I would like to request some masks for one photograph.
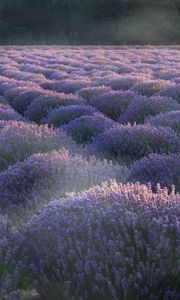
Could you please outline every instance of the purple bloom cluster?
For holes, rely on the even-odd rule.
[[[89,102],[89,103],[103,113],[108,117],[112,118],[113,120],[117,120],[123,113],[127,108],[130,103],[134,100],[136,96],[133,92],[127,91],[115,91],[117,92],[112,91],[114,92],[109,92],[101,95],[98,97],[92,98]]]
[[[165,96],[170,97],[178,101],[179,103],[180,101],[180,84],[178,84],[176,85],[167,87],[160,91],[159,94],[161,96]]]
[[[18,81],[14,79],[9,79],[5,77],[1,77],[0,75],[0,93],[4,94],[5,92],[6,94],[7,90],[14,88],[22,87],[26,89],[26,88],[37,89],[40,87],[36,84],[31,82],[22,81]]]
[[[62,93],[56,93],[50,93],[36,98],[32,103],[27,109],[25,113],[25,116],[31,120],[31,121],[40,122],[42,118],[46,117],[48,113],[51,109],[57,108],[62,106],[73,105],[80,105],[85,103],[85,100],[75,95],[70,94],[66,95]]]
[[[179,254],[180,234],[180,196],[173,193],[169,195],[166,190],[159,189],[156,195],[151,189],[144,185],[135,184],[119,185],[114,181],[111,185],[103,184],[102,188],[97,188],[77,197],[73,197],[62,202],[54,201],[36,217],[22,230],[19,254],[23,261],[24,270],[34,279],[35,286],[41,295],[49,300],[70,299],[106,299],[169,299],[178,300],[180,295],[179,290],[179,271],[180,267],[178,258]]]
[[[110,90],[110,88],[105,86],[100,86],[94,87],[95,86],[91,87],[83,88],[78,91],[78,95],[83,98],[87,100],[88,101],[93,98],[109,92]]]
[[[135,126],[128,125],[124,126],[120,125],[106,131],[97,137],[93,139],[92,145],[88,146],[90,153],[94,153],[99,156],[104,157],[108,159],[115,159],[121,162],[122,161],[128,164],[138,159],[151,153],[167,154],[172,153],[178,153],[180,150],[180,141],[177,135],[170,128],[166,128],[160,127],[158,128],[148,125],[133,125]]]
[[[1,192],[0,197],[0,209],[12,210],[11,206],[20,204],[32,206],[34,200],[35,202],[38,194],[39,203],[36,205],[40,206],[44,202],[56,197],[58,198],[65,197],[67,193],[76,192],[80,192],[100,183],[113,178],[125,183],[128,173],[127,169],[116,164],[110,164],[106,161],[97,160],[97,159],[93,157],[88,160],[79,155],[72,156],[67,151],[63,150],[59,152],[55,151],[43,154],[35,154],[30,157],[24,162],[19,162],[9,168],[3,172],[0,172],[0,188]]]
[[[57,108],[50,110],[46,118],[42,119],[41,123],[45,124],[54,125],[55,127],[59,127],[64,124],[66,124],[73,120],[78,118],[84,115],[91,115],[98,111],[96,109],[91,106],[87,105],[68,105],[70,106],[66,106],[58,108]]]
[[[153,126],[158,126],[169,127],[173,129],[179,136],[180,134],[180,110],[176,110],[178,111],[172,111],[162,114],[164,113],[161,113],[153,117],[150,117],[146,119],[146,123],[151,124]]]
[[[76,92],[81,89],[87,87],[89,87],[91,83],[90,82],[88,79],[78,80],[79,79],[75,80],[68,79],[66,80],[57,82],[59,83],[54,84],[53,89],[54,90],[57,92],[66,93],[72,93]]]
[[[165,88],[169,85],[167,81],[159,80],[149,80],[151,81],[146,81],[138,83],[135,84],[132,88],[133,91],[137,92],[142,95],[145,95],[149,97],[157,93]]]
[[[4,169],[10,165],[23,160],[34,153],[41,153],[53,150],[58,150],[64,147],[71,150],[71,152],[76,151],[76,147],[74,143],[69,136],[68,138],[65,133],[61,131],[55,131],[49,128],[45,125],[40,126],[23,122],[11,121],[13,122],[7,122],[6,126],[3,123],[3,127],[0,132],[0,170]]]
[[[0,133],[1,131],[4,127],[10,123],[10,121],[4,120],[0,120]]]
[[[130,175],[129,180],[133,182],[139,181],[141,183],[146,184],[150,183],[151,184],[154,189],[158,183],[163,187],[168,187],[168,189],[171,189],[173,184],[175,187],[177,192],[180,192],[180,154],[163,155],[157,154],[152,154],[147,157],[144,157],[140,160],[134,163],[130,172]]]
[[[0,47],[0,300],[18,300],[22,299],[17,290],[35,287],[43,299],[52,300],[121,300],[180,300],[180,273],[180,180],[180,135],[180,94],[179,51],[174,47],[104,47],[79,46],[73,47],[28,47]]]
[[[38,97],[43,94],[43,90],[32,90],[32,89],[29,91],[25,91],[27,92],[22,93],[13,99],[12,104],[11,104],[13,108],[19,112],[20,114],[24,114],[24,113],[27,109],[30,104]]]
[[[129,89],[137,83],[142,81],[145,79],[139,76],[125,75],[121,75],[111,80],[110,79],[106,86],[110,86],[113,90],[127,90]]]
[[[55,71],[48,76],[49,79],[54,80],[63,80],[69,78],[69,76],[66,72],[62,71],[56,71],[58,70]]]
[[[0,215],[0,299],[11,300],[9,299],[19,300],[19,294],[17,290],[18,278],[18,273],[15,267],[13,271],[12,263],[11,259],[12,249],[15,244],[13,244],[13,241],[17,241],[13,238],[15,238],[16,234],[15,230],[12,228],[8,220],[9,219],[1,214]]]
[[[89,116],[83,116],[77,119],[72,121],[68,124],[61,127],[64,130],[79,144],[83,144],[87,143],[92,142],[93,137],[97,136],[104,131],[117,124],[110,119],[105,117],[103,114],[99,113],[94,113],[93,115]]]
[[[134,101],[132,101],[126,110],[121,116],[119,119],[120,124],[132,123],[132,125],[135,121],[137,124],[142,123],[143,123],[145,119],[149,116],[153,116],[157,114],[162,113],[169,111],[176,110],[180,110],[180,104],[179,104],[174,100],[170,98],[157,96],[147,97],[139,96],[141,97],[136,97]]]
[[[15,99],[16,98],[21,94],[28,92],[32,92],[33,89],[31,88],[29,91],[28,87],[23,87],[19,86],[17,87],[13,87],[9,89],[7,89],[4,93],[4,95],[7,99],[9,103],[12,103]]]
[[[11,120],[23,121],[23,117],[19,114],[7,104],[0,103],[0,120],[8,121]]]
[[[23,119],[21,115],[20,115],[15,111],[11,108],[9,108],[5,109],[0,107],[0,120],[13,120],[22,121]]]

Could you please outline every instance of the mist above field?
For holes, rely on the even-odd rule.
[[[0,0],[0,43],[3,44],[96,44],[180,44],[180,39],[179,35],[180,27],[180,5],[178,0],[47,0]]]

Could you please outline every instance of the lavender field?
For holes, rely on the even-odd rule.
[[[71,47],[0,47],[0,300],[23,300],[22,292],[35,289],[42,300],[180,300],[180,49],[176,47],[101,47],[97,46]]]

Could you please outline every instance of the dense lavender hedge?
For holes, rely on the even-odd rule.
[[[0,120],[0,133],[1,131],[4,127],[10,123],[10,121],[4,120]]]
[[[33,100],[42,94],[43,94],[43,91],[39,90],[34,90],[36,91],[31,90],[23,93],[22,93],[15,98],[12,102],[12,107],[20,113],[20,114],[24,114],[24,113],[27,109],[29,105],[33,102]]]
[[[16,289],[36,287],[44,300],[75,300],[120,300],[180,300],[179,279],[180,195],[175,192],[180,191],[179,124],[180,101],[179,86],[179,50],[174,47],[101,47],[30,47],[0,47],[0,300],[21,300]],[[112,179],[128,184],[104,183],[98,189],[93,186]],[[129,166],[129,170],[121,164]],[[40,126],[36,124],[48,123]],[[146,185],[140,185],[137,181]]]
[[[176,103],[178,102],[176,101],[171,98],[156,96],[157,97],[154,96],[150,97],[138,97],[132,102],[130,104],[126,110],[121,116],[119,119],[119,123],[125,124],[129,122],[133,124],[135,122],[138,124],[144,122],[145,118],[161,113],[174,110],[180,110],[180,104]]]
[[[146,121],[146,123],[148,123],[152,125],[153,126],[160,126],[169,127],[173,129],[177,134],[180,134],[180,110],[176,110],[178,111],[172,111],[162,114],[164,113],[161,113],[156,116],[147,118]]]
[[[160,80],[155,80],[157,81],[150,80],[152,81],[146,81],[138,83],[135,84],[132,88],[132,90],[139,93],[139,94],[148,96],[148,97],[152,96],[165,88],[170,84],[166,81]]]
[[[75,95],[70,94],[66,95],[62,93],[57,94],[52,92],[52,94],[48,95],[41,96],[35,99],[25,112],[25,116],[31,120],[31,121],[40,122],[41,119],[47,116],[49,110],[63,106],[72,105],[80,105],[85,103],[85,100]]]
[[[64,82],[61,82],[61,81],[53,86],[53,90],[55,90],[56,92],[67,93],[65,94],[72,93],[77,92],[77,91],[82,89],[83,88],[89,87],[91,84],[91,83],[88,79],[80,80],[76,80],[66,79],[68,80],[64,80]]]
[[[2,96],[0,96],[0,107],[3,103],[3,105],[8,105],[6,97]]]
[[[87,105],[71,105],[63,107],[62,107],[50,110],[46,118],[42,119],[41,123],[46,124],[53,125],[56,127],[58,127],[64,124],[66,124],[75,119],[79,118],[84,115],[91,115],[98,111],[97,110],[91,106]]]
[[[94,139],[91,145],[87,146],[87,150],[91,153],[96,153],[96,155],[110,159],[115,159],[129,164],[138,159],[151,153],[167,154],[172,153],[178,153],[180,150],[180,141],[177,135],[170,128],[166,128],[160,127],[158,128],[148,125],[133,125],[135,126],[128,125],[124,126],[120,125],[106,131]]]
[[[107,116],[115,120],[117,120],[120,116],[126,109],[130,103],[134,100],[136,95],[132,92],[128,91],[118,91],[116,92],[110,92],[103,94],[98,97],[94,98],[89,101],[89,103]]]
[[[40,87],[36,84],[31,82],[19,81],[18,81],[14,79],[9,79],[5,77],[2,78],[0,75],[1,82],[0,80],[0,93],[4,94],[5,92],[6,94],[7,90],[14,88],[18,88],[20,86],[26,89],[26,88],[29,89],[37,89]]]
[[[142,81],[144,79],[138,76],[124,75],[122,76],[118,76],[117,78],[111,79],[107,82],[107,86],[110,86],[113,90],[117,91],[118,90],[127,90],[129,89],[137,83]]]
[[[78,91],[78,95],[83,98],[87,100],[87,101],[93,98],[101,95],[102,94],[106,93],[110,91],[110,88],[105,86],[99,86],[97,87],[91,87],[83,88]]]
[[[9,89],[6,90],[4,94],[4,96],[8,99],[9,103],[12,103],[16,98],[22,94],[27,93],[31,91],[32,93],[32,89],[29,91],[27,87],[23,87],[19,86],[20,87],[13,87]],[[19,107],[19,104],[18,105]]]
[[[71,299],[108,299],[169,299],[178,300],[180,295],[179,290],[179,271],[180,267],[178,257],[179,253],[180,196],[173,193],[168,195],[166,190],[159,190],[156,195],[146,186],[137,184],[119,185],[114,182],[109,186],[105,184],[100,188],[95,189],[77,197],[69,199],[64,202],[54,201],[36,217],[22,230],[19,254],[23,262],[24,269],[34,280],[35,286],[42,296],[48,300]]]
[[[35,154],[27,159],[25,162],[19,162],[9,168],[3,172],[0,172],[0,208],[6,210],[14,204],[34,205],[33,200],[38,195],[39,201],[42,197],[42,203],[54,197],[62,197],[66,196],[66,193],[73,192],[80,192],[111,178],[116,178],[117,180],[125,182],[127,177],[128,172],[126,168],[123,168],[118,165],[98,160],[93,157],[88,160],[77,155],[71,156],[67,151],[63,150],[59,152],[55,151],[43,154]]]
[[[170,191],[172,187],[172,185],[174,185],[177,192],[180,192],[180,154],[175,155],[167,155],[151,154],[150,156],[146,157],[144,157],[133,165],[131,170],[129,180],[133,182],[139,181],[141,183],[146,184],[150,183],[151,184],[154,189],[159,182],[162,187],[167,187]]]
[[[109,128],[114,126],[116,123],[111,120],[112,119],[107,118],[100,113],[94,113],[93,115],[89,116],[83,116],[77,119],[72,121],[68,124],[61,127],[64,130],[79,144],[85,144],[91,142],[92,142],[93,137],[97,136],[101,133]]]
[[[179,103],[180,101],[180,84],[178,84],[173,86],[172,86],[164,88],[164,89],[159,92],[160,97],[161,96],[165,96],[170,97],[178,101]]]
[[[0,104],[0,120],[4,120],[6,121],[10,120],[23,121],[23,117],[19,114],[13,109],[10,107],[3,105]]]
[[[23,122],[12,121],[7,123],[0,131],[0,170],[4,169],[18,161],[22,161],[34,153],[41,153],[53,150],[58,150],[63,147],[70,149],[70,152],[77,151],[76,147],[71,138],[66,136],[66,134],[61,131],[54,131],[53,129],[49,129],[45,124],[40,126]]]
[[[16,241],[15,237],[16,239],[17,234],[14,228],[13,229],[7,217],[1,214],[0,215],[0,299],[11,300],[18,300],[19,298],[19,292],[17,291],[17,287],[19,279],[18,269],[14,268],[17,265],[14,261],[13,264],[14,264],[13,269],[12,266],[11,256],[14,252],[12,250],[15,245],[14,241]]]

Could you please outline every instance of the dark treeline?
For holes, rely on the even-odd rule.
[[[3,44],[149,44],[180,44],[180,0],[0,0],[0,43]]]

